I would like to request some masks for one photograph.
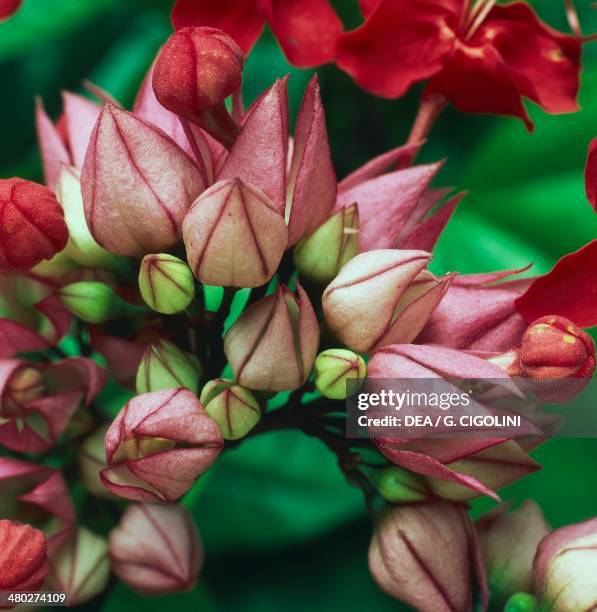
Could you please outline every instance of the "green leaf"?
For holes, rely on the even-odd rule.
[[[339,469],[335,458],[321,442],[296,431],[284,431],[266,434],[244,441],[238,449],[224,452],[212,468],[209,482],[204,492],[191,507],[209,551],[245,549],[270,549],[297,543],[321,535],[361,514],[364,510],[361,493],[347,484]]]

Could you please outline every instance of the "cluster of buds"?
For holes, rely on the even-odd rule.
[[[231,36],[211,27],[182,27],[170,37],[148,73],[131,113],[110,99],[101,106],[66,93],[63,116],[55,126],[39,104],[36,116],[47,187],[19,179],[0,180],[0,205],[5,221],[0,228],[0,283],[9,316],[0,323],[0,444],[16,452],[46,453],[58,443],[82,440],[76,457],[85,491],[110,503],[118,497],[133,501],[106,538],[77,525],[64,479],[59,471],[16,459],[0,459],[0,491],[15,514],[0,522],[0,590],[35,590],[43,585],[68,592],[70,605],[83,604],[105,589],[110,571],[137,592],[154,595],[193,589],[203,563],[203,548],[191,513],[178,503],[225,448],[278,422],[320,436],[338,456],[352,483],[360,464],[349,443],[328,425],[340,404],[370,379],[494,380],[504,392],[519,394],[514,378],[551,384],[535,388],[539,397],[562,400],[578,393],[595,371],[595,346],[587,334],[562,317],[545,317],[528,326],[514,305],[530,281],[505,279],[518,271],[458,277],[431,273],[432,250],[461,198],[430,186],[442,164],[411,165],[420,145],[416,141],[375,158],[338,183],[333,165],[317,79],[308,83],[291,137],[286,79],[278,80],[245,111],[240,93],[245,56]],[[574,551],[594,543],[594,522],[550,537],[537,509],[529,504],[510,514],[502,510],[472,526],[463,504],[482,494],[497,498],[497,489],[540,468],[528,453],[535,442],[494,436],[477,439],[388,438],[374,434],[370,450],[386,463],[368,479],[387,506],[378,516],[368,559],[372,575],[383,590],[420,610],[471,610],[476,583],[481,601],[487,600],[486,567],[493,593],[502,600],[524,591],[564,611],[586,606],[585,591],[568,589],[567,541]],[[111,375],[130,392],[114,411],[97,400],[107,378],[102,359]],[[66,358],[57,346],[72,328],[75,350],[84,356]],[[273,414],[267,399],[286,392],[287,406]],[[519,524],[533,524],[524,539],[509,539]],[[209,304],[215,286],[224,290],[221,306]],[[573,392],[561,390],[569,380],[581,381]],[[517,548],[516,565],[505,562],[510,549]],[[321,414],[309,406],[314,389]],[[541,542],[533,570],[531,552]],[[30,520],[38,529],[13,522]]]

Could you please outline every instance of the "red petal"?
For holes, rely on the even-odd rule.
[[[590,143],[587,159],[585,174],[586,192],[587,198],[592,207],[597,211],[597,138]]]
[[[527,3],[515,2],[510,4],[495,6],[469,42],[473,46],[489,43],[498,51],[509,74],[516,84],[521,94],[529,98],[541,106],[546,112],[559,113],[573,112],[579,109],[576,102],[579,84],[581,41],[577,38],[565,35],[551,28],[538,19],[531,7]]]
[[[467,46],[458,42],[446,59],[443,70],[429,81],[428,89],[429,93],[440,93],[450,100],[456,108],[464,112],[505,115],[520,117],[525,123],[528,129],[532,130],[533,126],[523,106],[520,89],[495,48],[488,43],[477,47]]]
[[[265,20],[265,13],[259,6],[259,0],[177,0],[171,14],[171,20],[176,30],[191,26],[209,26],[221,29],[234,38],[245,54],[249,52],[261,33]]]
[[[340,36],[337,48],[337,64],[354,78],[360,86],[372,93],[389,98],[401,97],[412,84],[432,76],[441,69],[444,56],[452,47],[454,40],[454,30],[458,24],[458,3],[454,0],[434,0],[424,3],[407,0],[382,0],[378,7],[361,27]]]
[[[8,17],[18,10],[23,0],[0,0],[0,20]]]
[[[314,66],[331,61],[335,53],[336,43],[343,30],[342,23],[327,0],[270,0],[270,9],[269,18],[271,27],[289,61],[296,66],[307,67]]]
[[[546,315],[558,315],[568,318],[581,327],[591,327],[597,325],[597,240],[594,240],[577,251],[567,255],[560,259],[548,274],[537,279],[521,297],[516,300],[516,306],[525,319],[529,322]]]

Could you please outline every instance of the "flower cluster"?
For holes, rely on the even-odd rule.
[[[577,83],[579,41],[549,30],[522,4],[495,6],[490,2],[361,2],[367,21],[357,32],[341,34],[341,24],[325,2],[177,2],[173,15],[177,28],[151,66],[130,112],[109,98],[99,104],[65,93],[63,116],[54,124],[39,103],[37,123],[46,187],[20,179],[0,179],[0,263],[3,317],[0,324],[0,445],[33,456],[34,461],[0,457],[0,493],[11,513],[0,521],[0,590],[66,589],[71,606],[84,603],[105,589],[110,571],[139,593],[155,595],[192,589],[203,564],[203,546],[189,510],[177,503],[227,448],[263,431],[294,426],[322,440],[336,454],[348,480],[362,489],[377,519],[368,562],[379,587],[420,610],[471,610],[477,597],[525,597],[558,611],[586,609],[595,604],[595,587],[571,572],[583,554],[594,573],[595,520],[548,533],[538,508],[529,503],[510,515],[503,508],[473,525],[465,503],[483,494],[498,499],[497,489],[541,468],[529,453],[545,436],[488,436],[445,439],[372,435],[365,448],[376,457],[380,467],[364,467],[359,448],[342,434],[348,391],[368,379],[494,382],[491,391],[517,397],[529,388],[535,401],[567,402],[587,385],[595,370],[595,345],[581,327],[597,323],[594,304],[578,297],[595,291],[595,277],[582,273],[595,258],[596,241],[559,262],[551,273],[538,279],[521,278],[518,270],[459,276],[429,271],[433,248],[463,196],[431,186],[442,164],[412,164],[420,144],[411,143],[380,155],[338,182],[333,165],[318,80],[309,81],[291,133],[286,79],[278,80],[245,110],[240,92],[245,54],[267,20],[297,64],[316,64],[333,58],[377,93],[400,96],[411,83],[431,76],[429,95],[441,94],[465,109],[525,116],[520,95],[536,100],[548,111],[572,110]],[[133,501],[107,533],[98,534],[77,523],[67,484],[73,470],[48,467],[78,447],[76,462],[87,493],[113,503],[118,497]],[[394,62],[389,76],[369,68],[401,35],[402,27],[417,33],[407,56],[424,63]],[[466,72],[484,93],[471,107],[453,89]],[[243,19],[245,29],[234,39],[214,27],[227,9]],[[102,390],[109,376],[126,397],[116,412],[107,406]],[[320,15],[326,35],[316,49],[305,23],[306,14]],[[513,48],[513,31],[538,52],[523,62]],[[587,167],[588,200],[595,206],[594,146]],[[557,88],[537,76],[550,74],[557,64]],[[267,400],[275,396],[286,404],[276,410]],[[517,547],[516,564],[505,562],[513,547]],[[520,520],[532,526],[518,539]],[[194,28],[195,11],[208,17]],[[437,53],[422,52],[434,41]]]

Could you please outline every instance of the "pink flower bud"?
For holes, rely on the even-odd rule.
[[[17,523],[9,520],[0,520],[0,592],[36,591],[40,589],[46,577],[48,570],[46,543],[46,539],[41,531],[33,528],[29,525]]]
[[[158,595],[189,590],[195,586],[198,575],[203,564],[203,549],[198,532],[187,509],[179,505],[173,504],[158,505],[154,504],[139,503],[130,505],[122,517],[120,523],[110,534],[109,547],[113,570],[120,579],[133,589],[147,595]]]
[[[196,165],[178,145],[158,128],[109,102],[104,107],[94,128],[81,174],[81,185],[86,219],[91,233],[97,242],[110,252],[122,255],[135,256],[164,251],[175,245],[181,237],[181,225],[191,203],[204,189],[205,185]]]
[[[79,527],[57,548],[51,552],[49,562],[48,585],[53,589],[67,593],[69,607],[83,604],[97,595],[107,586],[110,570],[110,565],[108,555],[108,548],[106,540],[83,527]]]
[[[376,520],[374,533],[369,550],[369,569],[378,586],[391,596],[403,601],[421,612],[467,612],[472,609],[473,594],[472,577],[474,564],[471,558],[471,539],[470,528],[464,511],[460,506],[442,502],[393,507],[386,510]]]
[[[182,28],[170,36],[158,57],[153,71],[153,88],[158,101],[167,109],[189,121],[199,125],[217,139],[231,144],[235,134],[235,124],[228,114],[224,105],[224,100],[240,88],[244,63],[244,55],[233,39],[220,30],[208,27]]]
[[[404,251],[387,249],[362,253],[347,263],[325,291],[322,298],[323,309],[326,321],[331,331],[348,347],[359,352],[368,352],[389,344],[410,342],[414,340],[441,299],[451,279],[449,275],[439,279],[425,269],[431,258],[431,254],[421,251]]]
[[[597,517],[589,520],[557,529],[543,539],[539,545],[534,561],[534,575],[535,593],[543,603],[541,610],[553,610],[559,612],[575,612],[594,609],[597,599],[597,583],[595,579],[597,572]]]
[[[0,360],[0,443],[13,450],[24,452],[44,452],[52,446],[68,425],[71,418],[80,406],[87,405],[97,395],[105,383],[106,377],[104,370],[93,361],[83,358],[73,358],[50,364],[30,363],[18,360]]]
[[[274,391],[291,390],[300,387],[307,379],[313,367],[319,343],[319,330],[316,316],[306,294],[298,283],[296,297],[286,286],[279,286],[275,293],[264,298],[247,309],[224,336],[224,350],[238,383],[250,389]]]
[[[276,210],[272,202],[264,193],[239,179],[234,179],[217,183],[201,195],[192,206],[183,223],[183,235],[189,263],[195,275],[201,282],[209,285],[243,287],[257,287],[269,281],[277,269],[287,245],[288,233],[284,218]]]
[[[23,522],[32,522],[46,535],[49,552],[53,550],[71,533],[75,519],[75,514],[67,486],[61,473],[57,470],[25,461],[3,457],[0,460],[0,494],[4,515],[13,520]]]
[[[27,521],[34,517],[37,525],[43,530],[48,539],[48,549],[52,550],[62,542],[72,530],[75,519],[75,513],[64,478],[58,470],[13,458],[0,457],[0,499],[2,499],[3,511],[8,512],[11,519],[22,521]]]
[[[105,442],[107,467],[101,471],[101,480],[109,490],[122,497],[142,501],[162,502],[173,501],[182,496],[192,485],[195,479],[215,461],[221,449],[223,441],[217,426],[206,413],[195,395],[187,389],[180,388],[156,391],[137,396],[127,403],[113,422],[106,435]]]
[[[8,272],[12,270],[28,270],[42,260],[51,258],[65,247],[68,239],[68,233],[62,209],[52,192],[41,185],[18,178],[0,179],[0,272]]]
[[[507,512],[507,505],[503,504],[478,520],[476,526],[488,574],[489,585],[494,599],[503,603],[512,595],[518,592],[533,593],[533,561],[537,547],[542,538],[548,534],[550,530],[539,506],[533,500],[527,500],[513,512]]]

